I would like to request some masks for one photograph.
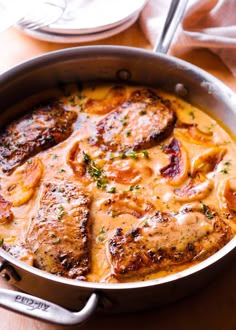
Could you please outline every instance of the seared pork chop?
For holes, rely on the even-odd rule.
[[[153,91],[149,89],[142,89],[133,92],[128,100],[104,117],[96,126],[96,133],[94,137],[90,138],[90,143],[98,145],[105,150],[117,151],[138,150],[150,148],[158,143],[171,134],[176,120],[175,112]]]
[[[231,228],[223,222],[214,212],[210,213],[208,208],[208,215],[200,211],[193,211],[181,212],[175,216],[170,213],[164,212],[157,212],[150,217],[145,219],[141,225],[125,234],[121,228],[117,229],[115,233],[108,243],[108,257],[110,261],[113,275],[120,279],[143,275],[162,270],[170,270],[172,266],[191,263],[196,260],[202,260],[214,253],[225,245],[232,237]]]
[[[36,267],[54,274],[71,278],[83,278],[88,272],[90,268],[89,253],[89,230],[88,225],[90,197],[76,185],[72,183],[58,182],[49,182],[44,184],[41,194],[39,207],[31,223],[26,239],[26,245],[32,252],[34,256],[34,264]]]
[[[0,165],[2,168],[3,172],[11,173],[16,167],[20,165],[32,156],[59,143],[68,138],[72,131],[72,126],[76,119],[77,115],[74,111],[67,111],[59,104],[55,104],[37,108],[30,113],[8,125],[0,135]]]

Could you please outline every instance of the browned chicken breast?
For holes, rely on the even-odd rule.
[[[118,151],[135,150],[146,149],[152,147],[171,134],[176,120],[175,112],[153,91],[149,89],[143,89],[133,92],[128,100],[120,106],[115,109],[102,119],[96,126],[96,135],[90,139],[90,143],[98,145],[105,150]]]
[[[32,251],[34,258],[34,263],[36,267],[54,274],[71,278],[78,278],[82,279],[88,272],[90,268],[89,253],[89,231],[88,224],[90,197],[76,185],[71,183],[58,182],[48,183],[44,184],[41,194],[39,207],[31,223],[26,239],[26,246]]]
[[[231,229],[211,210],[207,206],[203,205],[202,210],[192,209],[182,211],[176,215],[165,212],[157,212],[150,217],[145,219],[141,225],[125,234],[121,228],[117,229],[115,235],[108,241],[108,255],[111,265],[113,275],[120,279],[135,276],[145,275],[155,271],[164,270],[170,270],[172,266],[189,263],[196,260],[201,260],[209,256],[214,253],[226,244],[232,237]]]
[[[3,172],[11,173],[14,169],[32,156],[43,150],[53,146],[66,139],[72,132],[72,126],[78,115],[72,111],[66,111],[59,103],[38,108],[18,120],[15,121],[8,125],[0,135],[0,165],[2,168]]]

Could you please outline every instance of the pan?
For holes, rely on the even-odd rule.
[[[158,87],[182,97],[192,104],[204,109],[208,109],[209,114],[219,119],[231,132],[235,133],[236,121],[236,96],[232,91],[217,79],[195,66],[179,59],[159,53],[129,47],[107,46],[89,46],[85,47],[71,48],[50,53],[33,59],[19,65],[4,73],[0,78],[0,92],[1,108],[0,121],[2,125],[15,118],[16,112],[11,110],[13,105],[29,97],[58,86],[75,82],[120,82]],[[56,276],[30,266],[16,259],[5,251],[0,248],[0,272],[6,280],[20,290],[19,292],[0,289],[1,298],[0,306],[31,317],[63,325],[80,325],[88,319],[94,312],[107,313],[118,313],[143,310],[172,302],[194,292],[211,280],[213,276],[225,267],[235,255],[236,237],[216,253],[199,264],[177,273],[166,277],[141,282],[121,283],[96,283],[73,280]]]

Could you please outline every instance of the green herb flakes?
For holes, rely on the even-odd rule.
[[[62,173],[66,172],[66,170],[62,168],[59,170],[58,169],[58,173]]]
[[[230,167],[232,165],[230,160],[229,160],[225,162],[224,161],[224,165],[225,167],[221,169],[223,170],[219,171],[224,174],[228,174],[230,170],[229,166]]]
[[[194,111],[190,111],[189,114],[193,121],[195,119],[195,115]]]
[[[133,151],[130,151],[128,154],[131,158],[136,159],[138,159],[138,155],[137,152]]]
[[[106,188],[108,181],[107,177],[104,174],[103,169],[98,166],[91,158],[88,154],[84,153],[84,161],[87,166],[87,170],[92,179],[97,183],[97,187],[100,189]]]
[[[213,217],[217,214],[215,212],[210,210],[210,208],[206,205],[202,203],[202,210],[207,218],[210,219],[215,218]]]
[[[148,112],[147,111],[143,109],[144,110],[140,110],[139,113],[139,115],[144,115]]]
[[[58,220],[62,220],[63,216],[65,215],[65,211],[63,206],[61,205],[58,206],[58,212],[59,210],[58,214],[59,213],[57,217]]]
[[[116,191],[116,187],[112,187],[108,189],[107,192],[110,193],[115,193]]]
[[[144,150],[142,152],[142,156],[147,159],[149,158],[149,154],[148,151]]]
[[[132,191],[137,190],[141,188],[140,185],[136,184],[138,185],[132,185],[129,187],[129,191]]]
[[[104,226],[102,226],[99,231],[99,235],[98,235],[97,239],[99,242],[103,242],[105,239],[105,230]]]

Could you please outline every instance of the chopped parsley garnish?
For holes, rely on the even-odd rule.
[[[4,238],[1,238],[0,241],[0,248],[2,246],[4,242]]]
[[[58,171],[58,173],[62,173],[66,172],[66,170],[62,168]]]
[[[107,192],[110,193],[115,193],[116,191],[116,187],[112,187],[108,189]]]
[[[128,157],[129,156],[134,159],[137,159],[138,157],[138,156],[137,152],[133,151],[131,151],[128,153]]]
[[[99,231],[99,235],[98,235],[97,239],[99,242],[103,242],[105,239],[105,231],[104,226],[102,226]]]
[[[161,151],[164,151],[166,147],[166,145],[164,143],[159,146],[161,147],[159,147]]]
[[[117,214],[115,210],[112,210],[111,213],[111,217],[113,218],[117,217]]]
[[[122,151],[120,154],[120,158],[123,159],[125,159],[127,157],[126,153]]]
[[[132,191],[140,189],[140,185],[136,184],[138,185],[132,185],[129,187],[129,191]]]
[[[217,214],[215,212],[210,210],[210,208],[206,205],[202,203],[202,210],[207,218],[210,219],[215,218],[213,217]]]
[[[63,206],[61,205],[59,205],[58,209],[59,213],[57,217],[58,221],[59,219],[60,221],[65,214],[65,211]]]
[[[90,156],[88,154],[84,153],[84,162],[88,164],[92,161]]]
[[[144,150],[142,152],[143,157],[147,159],[149,158],[149,156],[148,151]]]
[[[228,174],[229,170],[228,168],[223,168],[220,172],[224,174]]]
[[[230,161],[226,161],[224,164],[225,166],[220,172],[224,174],[228,174],[230,169],[229,170],[229,166],[231,166],[231,161],[229,160]]]
[[[143,227],[148,227],[149,226],[148,223],[148,219],[145,219],[143,223]]]
[[[92,177],[95,182],[96,180],[97,186],[100,190],[101,189],[105,188],[107,186],[108,180],[106,176],[104,174],[103,169],[96,164],[91,158],[88,154],[84,153],[84,162],[86,163],[88,172],[91,177]]]
[[[206,128],[205,128],[208,134],[213,135],[213,129],[214,125],[212,123],[210,126],[206,126]]]
[[[195,119],[195,115],[194,111],[190,111],[189,114],[191,117],[193,121]]]
[[[144,115],[148,112],[145,110],[140,110],[139,113],[140,115]]]
[[[53,240],[53,244],[57,244],[60,243],[61,239],[58,237],[57,237]]]
[[[122,125],[125,126],[127,125],[127,116],[124,116],[121,121]]]

